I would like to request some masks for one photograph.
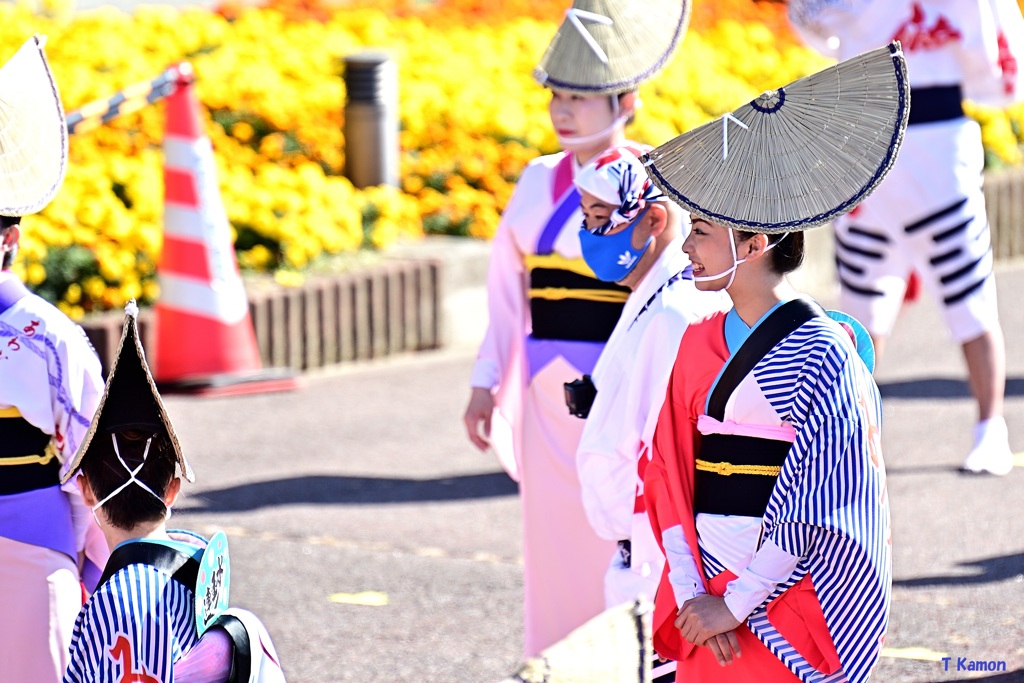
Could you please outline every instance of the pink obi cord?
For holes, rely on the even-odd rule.
[[[773,426],[767,425],[743,424],[728,420],[724,421],[719,421],[707,415],[700,415],[696,426],[702,435],[712,434],[731,435],[783,441],[791,443],[795,441],[795,429],[789,424]]]

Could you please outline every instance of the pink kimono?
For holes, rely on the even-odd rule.
[[[497,389],[497,406],[492,423],[491,441],[504,467],[520,484],[524,531],[525,656],[534,656],[604,609],[603,575],[615,544],[597,537],[584,514],[575,456],[584,421],[567,413],[563,384],[591,372],[621,312],[630,290],[597,280],[581,258],[578,231],[582,223],[578,193],[574,187],[575,161],[569,152],[536,158],[523,172],[494,239],[488,279],[490,323],[473,371],[472,386]]]
[[[68,650],[75,618],[82,605],[83,587],[93,588],[108,555],[105,541],[73,481],[61,487],[60,478],[79,446],[103,390],[100,362],[80,327],[43,299],[29,292],[10,271],[0,271],[0,603],[4,612],[0,624],[0,679],[41,683],[59,681],[68,662]],[[86,553],[81,573],[78,564],[79,552]]]

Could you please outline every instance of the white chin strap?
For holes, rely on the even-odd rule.
[[[120,463],[129,474],[129,479],[92,507],[94,517],[97,510],[130,485],[134,483],[152,495],[163,505],[165,505],[163,498],[155,493],[147,484],[136,478],[136,476],[145,464],[149,449],[152,441],[152,437],[148,438],[146,442],[141,462],[134,470],[130,468],[120,455],[116,435],[116,433],[111,433],[115,454]],[[171,511],[169,507],[165,507],[165,517],[170,518]]]
[[[565,149],[569,149],[598,142],[609,138],[616,132],[625,128],[629,115],[619,116],[619,100],[617,94],[610,95],[613,115],[613,121],[609,126],[602,130],[593,134],[584,136],[566,136],[556,135],[560,145]],[[634,111],[641,106],[638,95],[635,99]]]
[[[709,276],[694,276],[694,281],[699,282],[706,282],[718,280],[729,274],[729,279],[724,288],[726,291],[732,285],[739,265],[746,262],[746,259],[737,259],[737,252],[734,237],[734,231],[730,226],[729,231],[729,239],[733,262],[732,267],[718,274]],[[776,242],[770,244],[763,250],[766,252],[778,245],[781,239]]]
[[[629,116],[616,118],[611,125],[596,133],[585,136],[562,136],[556,134],[560,145],[565,149],[569,149],[598,142],[609,138],[618,130],[623,130]]]

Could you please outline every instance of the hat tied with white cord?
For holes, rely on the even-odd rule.
[[[62,483],[69,481],[76,472],[82,468],[83,462],[93,456],[92,451],[101,440],[114,440],[114,452],[130,476],[124,485],[135,484],[149,491],[149,487],[135,477],[141,464],[134,470],[124,462],[118,449],[116,435],[125,431],[139,432],[148,436],[153,445],[147,443],[143,461],[148,457],[169,457],[175,461],[183,477],[190,482],[194,481],[194,475],[182,452],[180,445],[149,368],[139,335],[137,322],[138,308],[133,299],[125,307],[126,314],[119,346],[107,378],[103,395],[84,438],[62,479]],[[110,444],[104,443],[100,447],[104,453]]]

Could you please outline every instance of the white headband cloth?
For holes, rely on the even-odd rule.
[[[607,150],[580,171],[575,180],[577,188],[616,208],[612,212],[608,223],[590,231],[597,235],[603,235],[615,227],[633,221],[648,203],[667,201],[667,197],[649,178],[639,157],[644,151],[628,147],[618,147]]]

